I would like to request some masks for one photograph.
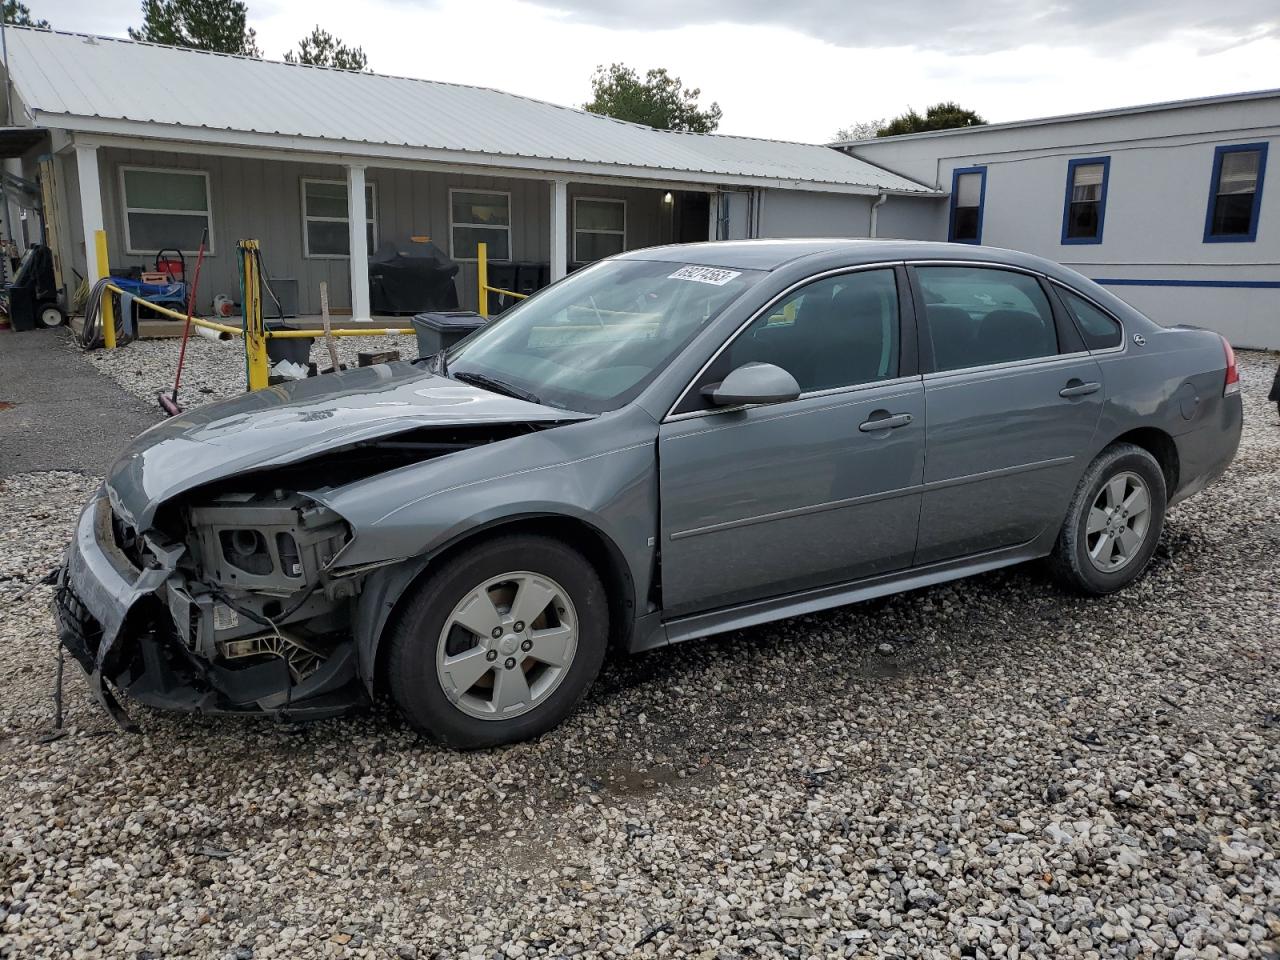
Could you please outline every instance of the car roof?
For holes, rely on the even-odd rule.
[[[850,265],[887,261],[921,259],[969,260],[1001,263],[1049,273],[1062,270],[1050,261],[1013,250],[969,244],[889,239],[814,238],[810,239],[760,239],[704,242],[653,247],[626,252],[615,258],[702,264],[726,268],[770,271],[803,259],[814,258],[826,259],[836,257]]]

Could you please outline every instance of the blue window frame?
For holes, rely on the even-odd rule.
[[[1268,142],[1218,146],[1215,150],[1205,223],[1204,242],[1254,242],[1257,235],[1268,147]]]
[[[1109,178],[1110,156],[1072,159],[1068,163],[1061,238],[1061,244],[1098,244],[1102,243]]]
[[[953,173],[950,204],[950,215],[948,237],[951,242],[981,244],[987,169],[984,165],[954,169]]]

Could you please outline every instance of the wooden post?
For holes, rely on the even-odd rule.
[[[477,270],[479,303],[477,312],[484,318],[489,318],[488,300],[487,247],[487,243],[481,242],[477,244]]]
[[[320,300],[323,326],[327,346],[331,361],[331,370],[337,372],[340,368],[339,360],[335,340],[333,336],[329,308],[327,281],[320,281]]]

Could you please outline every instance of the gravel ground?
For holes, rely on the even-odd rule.
[[[1280,426],[1265,396],[1275,358],[1245,354],[1246,434],[1229,476],[1171,513],[1163,543],[1145,580],[1121,595],[1092,601],[1062,594],[1033,565],[610,663],[580,713],[539,742],[462,756],[419,742],[386,710],[295,729],[264,721],[201,720],[137,711],[142,734],[117,734],[69,673],[67,735],[50,741],[53,634],[44,585],[0,609],[0,957],[665,957],[1280,957],[1280,519]],[[11,598],[54,562],[93,479],[69,473],[12,478],[0,486],[0,595]],[[136,345],[112,364],[121,382],[153,394],[166,345]],[[199,345],[201,377],[216,377],[218,345]]]
[[[221,341],[194,335],[189,339],[180,388],[180,402],[186,407],[231,397],[244,392],[246,379],[243,345],[240,339]],[[179,339],[138,340],[117,351],[96,350],[82,354],[101,372],[115,380],[126,390],[153,404],[159,391],[172,389],[180,348]],[[380,352],[398,349],[405,360],[417,358],[416,338],[410,336],[335,338],[340,363],[355,367],[357,353],[361,351]],[[311,359],[323,370],[332,366],[328,350],[321,340],[312,344]],[[68,349],[83,352],[69,336],[66,341]]]

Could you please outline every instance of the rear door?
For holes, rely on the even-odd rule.
[[[1059,305],[1056,310],[1045,281],[1033,274],[1002,267],[970,264],[915,264],[911,269],[917,304],[922,305],[921,342],[927,430],[923,497],[916,566],[1026,543],[1060,522],[1087,460],[1104,399],[1101,371]]]
[[[904,269],[887,266],[815,278],[782,297],[737,334],[696,380],[660,429],[661,543],[663,606],[676,616],[907,568],[914,552],[924,461],[924,393],[917,366],[914,325]],[[729,410],[712,408],[702,398],[700,389],[748,362],[770,362],[790,371],[804,391],[798,400]]]

